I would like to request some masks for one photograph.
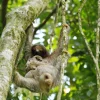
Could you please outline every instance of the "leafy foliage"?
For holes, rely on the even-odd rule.
[[[69,36],[70,41],[69,42],[68,50],[71,55],[71,56],[68,62],[68,66],[65,69],[65,74],[64,78],[65,82],[63,89],[62,98],[61,100],[96,100],[97,90],[96,76],[95,65],[93,62],[93,61],[89,54],[87,49],[83,38],[81,34],[80,35],[78,20],[78,10],[81,4],[82,4],[82,0],[68,0],[68,2],[66,5],[66,20],[69,25],[70,25],[71,29]],[[52,43],[52,51],[56,48],[58,40],[61,27],[61,13],[62,11],[59,6],[58,12],[58,16],[56,16],[56,13],[53,14],[43,27],[36,32],[35,40],[32,42],[37,41],[39,41],[37,42],[43,44],[48,48],[46,49],[50,50],[50,37],[52,34],[53,30],[56,32],[53,34]],[[92,50],[94,55],[95,55],[95,38],[97,23],[97,0],[92,0],[91,2],[88,0],[87,0],[86,4],[83,10],[82,11],[81,15],[83,27],[83,30],[85,34],[90,46]],[[19,98],[23,97],[22,98],[22,100],[39,100],[40,96],[36,95],[35,94],[23,89],[20,93],[19,91],[15,96],[12,92],[14,92],[14,90],[10,90],[7,100],[20,100]],[[36,22],[37,28],[39,24],[43,22],[56,6],[56,0],[51,0],[51,2],[48,6],[44,12],[42,12],[40,16],[36,19]],[[7,11],[9,12],[10,11],[14,8],[14,9],[22,5],[27,0],[9,0]],[[56,98],[58,91],[58,87],[57,87],[53,89],[52,89],[48,95],[44,96],[43,95],[43,100],[51,100],[50,97],[53,100],[56,100]],[[57,23],[56,23],[58,27],[56,28],[54,28],[55,24],[54,23],[55,15],[56,17]],[[1,19],[0,20],[0,34],[2,30],[2,26]],[[21,61],[20,67],[21,66],[25,65],[25,61]],[[19,70],[22,75],[23,73],[23,72],[19,66]],[[0,2],[0,12],[1,14],[1,8],[2,0]],[[22,67],[23,70],[26,67]],[[1,17],[2,15],[0,14],[0,19]],[[37,21],[38,19],[38,23]]]

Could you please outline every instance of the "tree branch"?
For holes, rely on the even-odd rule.
[[[34,33],[37,33],[35,32],[46,24],[46,23],[56,11],[56,9],[57,11],[56,6],[52,11],[45,19],[37,28],[36,27]]]
[[[61,63],[62,61],[61,66],[61,77],[60,78],[61,82],[59,87],[59,91],[57,96],[57,100],[61,100],[62,91],[63,87],[63,81],[64,73],[64,69],[67,65],[68,57],[68,51],[67,53],[68,45],[68,39],[69,41],[68,36],[68,30],[67,32],[66,27],[70,28],[71,27],[67,26],[66,21],[66,1],[65,0],[61,0],[62,6],[62,18],[63,30],[62,28],[63,36],[63,43],[62,43],[64,50],[63,48],[63,53],[61,57]]]
[[[80,12],[81,14],[82,9],[84,6],[87,0],[84,0],[78,11],[78,15],[79,25],[79,29],[82,35],[85,42],[85,43],[90,55],[92,58],[94,62],[95,63],[96,63],[96,59],[95,58],[89,45],[84,33],[82,29],[82,24],[81,17]]]
[[[18,8],[18,9],[13,10],[12,12],[8,13],[7,18],[7,23],[0,39],[0,100],[6,100],[6,99],[10,85],[12,77],[14,71],[12,70],[14,70],[15,62],[17,58],[18,53],[23,44],[23,41],[25,41],[25,37],[26,35],[25,31],[30,24],[32,23],[33,19],[34,19],[45,9],[49,2],[49,0],[28,0],[28,2],[23,5],[24,6]]]
[[[45,19],[36,29],[35,27],[34,33],[36,33],[36,31],[45,25],[47,21],[51,18],[51,16],[57,12],[58,5],[60,8],[62,4],[61,3],[60,1],[59,4],[56,5],[56,6],[52,11]]]

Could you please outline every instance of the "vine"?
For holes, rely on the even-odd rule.
[[[62,7],[62,19],[63,31],[62,29],[63,33],[63,39],[64,39],[62,44],[64,48],[63,51],[63,53],[61,57],[62,62],[61,67],[61,78],[60,76],[61,83],[59,87],[58,95],[57,96],[57,100],[61,100],[62,91],[64,82],[63,83],[64,69],[67,65],[68,57],[69,57],[68,54],[67,49],[68,51],[68,31],[70,30],[66,30],[66,3],[68,3],[64,0],[61,0],[62,5],[61,9]]]

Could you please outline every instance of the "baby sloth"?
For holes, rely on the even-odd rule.
[[[15,73],[15,77],[14,79],[16,80],[14,80],[17,86],[18,85],[19,87],[23,87],[28,89],[33,92],[35,92],[48,93],[50,89],[56,85],[57,84],[56,82],[58,81],[55,81],[56,79],[57,74],[59,73],[58,70],[59,69],[57,69],[53,66],[46,62],[46,60],[44,60],[39,56],[34,56],[34,57],[30,59],[31,60],[27,62],[27,67],[28,71],[25,76],[26,77],[21,76],[18,72]],[[29,66],[29,70],[28,68],[28,64]],[[36,58],[38,57],[39,59]],[[31,68],[30,66],[31,64]],[[34,62],[31,62],[32,61]]]
[[[30,71],[31,70],[35,70],[37,66],[42,65],[44,65],[48,63],[47,60],[43,60],[43,58],[41,56],[37,55],[34,56],[27,61],[26,65],[27,67],[26,68],[26,72]]]

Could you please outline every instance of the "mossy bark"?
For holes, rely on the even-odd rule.
[[[23,41],[25,41],[26,34],[25,31],[27,28],[32,22],[45,8],[49,2],[49,0],[28,0],[28,2],[21,7],[9,13],[8,12],[7,19],[7,23],[2,33],[2,35],[0,39],[0,100],[6,100],[7,95],[12,78],[14,70],[15,63],[17,59],[17,56],[22,45]]]

